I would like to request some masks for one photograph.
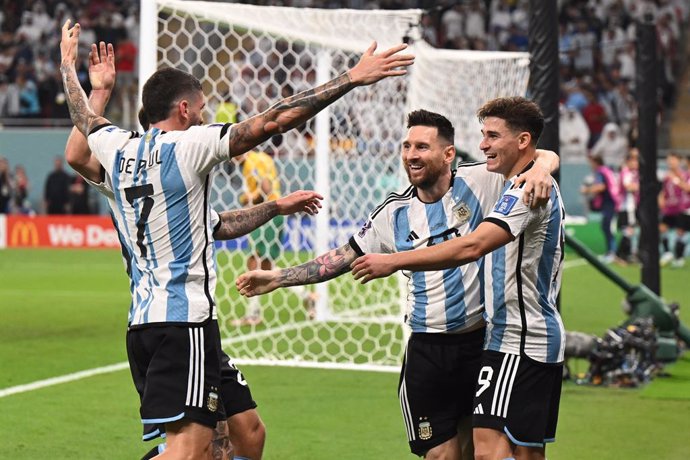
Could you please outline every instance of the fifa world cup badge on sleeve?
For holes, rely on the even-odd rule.
[[[358,235],[361,239],[372,226],[372,222],[371,220],[367,220],[365,224],[363,225],[358,234]]]
[[[497,204],[494,210],[496,212],[507,216],[513,208],[516,203],[517,203],[518,199],[516,196],[510,195],[505,195]]]

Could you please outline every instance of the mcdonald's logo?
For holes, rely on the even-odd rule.
[[[11,247],[24,246],[29,246],[34,247],[38,246],[39,238],[37,227],[34,222],[19,221],[14,224],[11,231],[9,242]]]

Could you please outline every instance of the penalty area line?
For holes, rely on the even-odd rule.
[[[51,386],[74,381],[79,380],[97,375],[128,369],[129,365],[127,361],[115,364],[101,367],[50,378],[29,383],[6,388],[0,390],[0,398],[6,397],[12,395],[35,390]]]

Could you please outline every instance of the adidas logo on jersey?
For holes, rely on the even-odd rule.
[[[411,242],[416,239],[419,239],[418,235],[413,231],[411,231],[406,240],[407,242]]]
[[[473,414],[484,414],[484,412],[482,404],[480,403],[479,405],[475,407]]]

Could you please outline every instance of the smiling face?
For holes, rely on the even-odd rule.
[[[510,130],[503,119],[496,117],[487,117],[483,122],[482,133],[483,137],[479,147],[486,155],[487,163],[487,170],[493,172],[501,174],[507,178],[519,173],[528,162],[523,154],[531,142],[531,135],[527,132],[515,132]]]
[[[410,127],[402,145],[402,159],[404,168],[411,184],[423,190],[431,189],[438,185],[441,178],[450,174],[450,165],[455,156],[455,151],[453,146],[450,142],[439,137],[437,127],[417,125]],[[444,180],[446,188],[449,184]]]

